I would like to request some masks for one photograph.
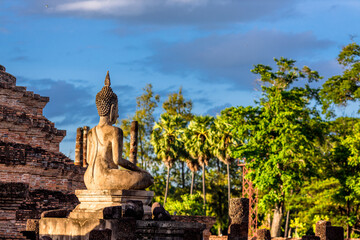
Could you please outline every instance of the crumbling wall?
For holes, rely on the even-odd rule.
[[[81,166],[75,166],[72,160],[59,152],[59,144],[66,135],[66,131],[56,129],[53,123],[43,116],[43,109],[49,100],[49,97],[43,97],[28,90],[24,87],[16,86],[16,78],[5,71],[4,67],[0,65],[0,239],[25,239],[20,232],[25,230],[27,219],[39,218],[43,211],[55,209],[72,209],[79,203],[74,193],[75,189],[86,189],[82,178],[86,169]]]

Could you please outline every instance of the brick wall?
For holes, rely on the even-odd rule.
[[[53,123],[42,115],[45,106],[49,99],[29,91],[24,87],[16,86],[16,78],[10,74],[5,72],[5,68],[0,65],[0,239],[25,239],[20,232],[25,230],[27,219],[39,219],[42,212],[55,209],[72,209],[78,204],[78,200],[74,194],[75,189],[86,189],[82,178],[86,168],[74,165],[72,160],[59,152],[59,144],[66,135],[66,131],[56,129]]]
[[[43,109],[49,100],[49,97],[43,97],[30,91],[27,91],[25,87],[16,86],[16,78],[2,70],[0,72],[0,140],[8,142],[26,144],[35,147],[39,147],[50,151],[57,152],[59,151],[59,145],[61,141],[66,135],[66,131],[56,129],[53,123],[48,120],[42,115]]]

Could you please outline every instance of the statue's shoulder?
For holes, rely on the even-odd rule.
[[[117,135],[121,134],[122,136],[123,132],[122,129],[118,127],[114,126],[111,126],[112,130],[112,132],[115,132],[113,133]]]

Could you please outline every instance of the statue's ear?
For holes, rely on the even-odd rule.
[[[110,110],[110,122],[114,122],[113,121],[115,117],[115,108],[114,104],[112,104]]]

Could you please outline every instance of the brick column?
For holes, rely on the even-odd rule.
[[[322,220],[321,220],[317,222],[316,225],[315,235],[321,238],[319,239],[321,240],[327,240],[326,237],[326,228],[327,226],[331,226],[331,222]]]
[[[248,240],[249,217],[249,199],[247,198],[231,198],[230,201],[229,211],[230,223],[228,231],[229,235],[228,236],[228,240]]]
[[[75,159],[74,164],[80,166],[82,163],[82,153],[83,147],[82,149],[83,137],[83,132],[81,127],[77,128],[76,142],[75,151]]]

